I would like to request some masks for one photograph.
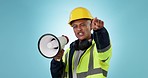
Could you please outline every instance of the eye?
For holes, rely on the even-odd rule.
[[[75,28],[78,26],[75,24],[73,24],[72,27]]]
[[[85,23],[81,23],[80,26],[86,26],[86,24]]]

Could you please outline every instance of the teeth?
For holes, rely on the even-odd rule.
[[[84,35],[82,33],[78,33],[80,35]]]

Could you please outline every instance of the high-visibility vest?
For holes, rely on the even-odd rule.
[[[93,39],[92,44],[85,52],[81,57],[80,60],[76,69],[77,78],[106,78],[107,76],[107,74],[109,66],[109,62],[111,58],[112,54],[112,50],[111,45],[110,45],[105,48],[101,50],[97,50],[96,45]],[[68,78],[69,77],[68,74],[68,60],[70,48],[69,49],[68,48],[64,54],[63,59],[63,61],[66,65],[64,76],[64,78]],[[74,66],[74,56],[72,59],[72,69]]]

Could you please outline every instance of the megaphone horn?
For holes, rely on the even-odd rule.
[[[62,51],[60,50],[64,48],[64,47],[69,41],[68,37],[63,35],[61,37],[57,37],[52,34],[45,34],[41,36],[38,42],[38,47],[39,51],[43,56],[47,58],[51,58],[55,57],[58,53],[58,52]]]

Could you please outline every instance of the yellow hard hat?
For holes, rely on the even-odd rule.
[[[92,15],[91,14],[88,9],[82,7],[78,7],[72,10],[70,15],[69,22],[68,22],[71,26],[71,22],[75,20],[82,19],[93,19]]]

